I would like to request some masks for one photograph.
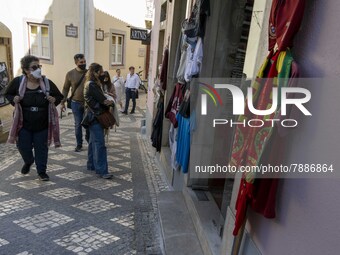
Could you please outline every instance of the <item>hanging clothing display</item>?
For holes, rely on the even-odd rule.
[[[151,133],[152,146],[155,147],[157,152],[159,152],[161,151],[162,141],[162,134],[164,111],[164,101],[163,97],[161,97],[158,102],[157,107],[157,112],[155,118],[154,117],[152,128],[153,126],[152,135]]]
[[[179,165],[176,159],[177,146],[178,134],[178,128],[175,128],[173,124],[170,125],[169,136],[169,145],[171,153],[171,165],[172,169],[178,170]]]
[[[273,142],[271,150],[266,151],[274,155],[269,157],[272,165],[276,165],[280,162],[279,158],[281,154],[276,150],[279,147],[283,148],[282,144],[276,143],[270,139],[279,140],[275,125],[273,128],[270,122],[263,120],[267,119],[277,119],[278,113],[277,111],[268,116],[254,116],[247,109],[244,116],[240,116],[239,121],[251,119],[259,119],[264,121],[265,124],[261,127],[249,127],[239,126],[236,128],[232,153],[231,164],[238,167],[242,165],[245,166],[254,166],[262,164],[269,164],[269,161],[264,161],[262,157],[266,155],[265,152],[268,145]],[[256,179],[255,173],[251,173],[244,174],[239,190],[236,206],[236,220],[235,224],[234,235],[237,235],[239,229],[242,225],[245,219],[247,207],[248,204],[256,206],[256,211],[261,213],[268,218],[275,218],[275,203],[276,191],[278,179]],[[297,78],[292,76],[298,74],[291,71],[293,60],[290,51],[274,53],[271,52],[259,72],[258,78],[283,78],[278,80],[279,81],[285,78]],[[271,96],[272,87],[277,87],[279,88],[285,84],[276,84],[271,82],[275,79],[268,79],[265,84],[256,81],[253,85],[253,102],[257,102],[256,109],[260,110],[269,109],[272,101]],[[255,190],[261,190],[259,194],[255,195]],[[266,69],[269,69],[268,74],[265,73]],[[261,198],[260,194],[265,195]],[[270,197],[270,201],[266,200]]]
[[[177,145],[176,160],[181,167],[183,173],[187,173],[188,171],[189,160],[190,154],[190,118],[186,118],[181,115],[182,114],[177,114],[178,126],[178,140]]]
[[[168,48],[166,48],[163,55],[162,67],[161,69],[160,80],[161,86],[163,90],[166,90],[167,86],[167,82],[168,74],[167,76],[168,68],[168,62],[169,52]]]
[[[177,47],[174,70],[174,75],[177,79],[177,83],[165,111],[165,117],[169,119],[172,124],[169,131],[169,142],[172,154],[171,153],[172,168],[177,169],[179,165],[184,173],[187,173],[189,164],[190,146],[190,132],[194,127],[194,116],[191,116],[190,107],[190,87],[187,82],[191,81],[193,76],[198,76],[201,70],[203,55],[203,41],[202,39],[204,35],[206,17],[210,15],[210,0],[197,0],[194,6],[189,19],[182,21],[182,30]],[[164,58],[163,60],[162,71],[164,67]]]
[[[191,12],[189,19],[184,20],[183,25],[182,23],[182,28],[185,34],[189,37],[194,37],[198,36],[203,38],[205,34],[205,25],[207,17],[210,16],[210,0],[196,0],[196,1]]]
[[[181,49],[181,54],[179,62],[179,65],[177,70],[176,77],[178,81],[178,83],[184,84],[185,82],[185,78],[184,78],[186,67],[187,60],[188,44],[186,41],[186,35],[184,35],[180,38],[182,39],[181,46],[180,51]]]
[[[179,110],[181,104],[183,100],[183,96],[185,87],[185,85],[178,83],[177,83],[165,111],[165,117],[169,119],[171,123],[170,129],[169,132],[169,145],[171,152],[171,163],[172,169],[178,169],[178,164],[176,160],[177,145],[178,123],[176,116]]]
[[[190,155],[191,135],[191,131],[192,133],[195,129],[196,125],[196,115],[194,111],[192,112],[191,113],[189,118],[182,117],[181,113],[177,113],[178,127],[177,143],[176,162],[177,160],[179,166],[181,166],[183,174],[188,172]]]
[[[270,52],[277,45],[279,51],[285,50],[288,48],[293,46],[293,40],[295,35],[298,31],[300,27],[302,21],[305,5],[305,0],[273,0],[269,20],[269,41],[268,46]]]
[[[271,94],[273,87],[281,88],[292,85],[290,78],[296,78],[298,75],[297,65],[294,61],[289,48],[288,47],[292,46],[293,37],[300,26],[305,0],[274,0],[271,11],[269,36],[270,44],[269,46],[270,52],[260,69],[256,79],[252,86],[254,107],[259,110],[270,109],[272,101]],[[278,133],[279,129],[264,119],[280,119],[279,108],[272,114],[265,116],[257,116],[251,113],[246,106],[245,114],[239,117],[239,121],[246,121],[250,119],[256,119],[263,120],[265,124],[260,127],[250,127],[238,126],[235,131],[231,160],[231,165],[238,166],[254,166],[262,164],[269,164],[276,165],[282,160],[283,150],[283,140]],[[245,220],[248,204],[256,211],[268,218],[275,218],[275,204],[278,179],[256,179],[255,173],[245,173],[241,181],[236,206],[236,219],[233,234],[237,235]]]
[[[191,38],[187,38],[188,45],[187,52],[187,57],[185,70],[184,77],[186,82],[189,82],[192,78],[194,76],[199,74],[201,69],[203,57],[203,45],[202,40],[199,36],[197,39]]]
[[[174,89],[171,97],[168,103],[167,107],[165,111],[165,117],[169,119],[174,126],[174,128],[177,128],[178,124],[177,121],[176,116],[179,110],[181,104],[183,100],[184,93],[183,91],[185,87],[185,85],[178,83],[177,83]]]

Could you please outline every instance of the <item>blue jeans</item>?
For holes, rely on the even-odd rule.
[[[136,92],[134,91],[130,88],[126,88],[126,92],[125,90],[126,96],[125,108],[124,112],[127,112],[128,111],[130,99],[132,99],[133,106],[131,112],[134,112],[135,111],[136,103]]]
[[[82,103],[74,101],[72,101],[71,104],[71,106],[74,118],[75,124],[75,133],[77,145],[81,147],[83,143],[83,136],[81,123],[83,119],[84,115],[84,106]],[[85,138],[88,142],[88,138],[89,132],[87,129],[86,132]]]
[[[88,154],[87,169],[96,171],[97,174],[101,175],[108,174],[107,151],[105,144],[104,134],[104,130],[100,124],[96,121],[89,126],[90,137],[89,141]]]
[[[35,131],[37,132],[27,130],[23,127],[19,132],[18,137],[18,141],[17,146],[22,157],[26,165],[27,164],[33,164],[35,161],[38,174],[46,173],[47,164],[48,158],[48,147],[47,143],[48,135],[48,128],[41,131]],[[33,153],[33,148],[34,150],[34,156]]]

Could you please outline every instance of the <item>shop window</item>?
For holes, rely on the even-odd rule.
[[[160,22],[162,22],[166,20],[167,16],[167,2],[163,3],[161,7]]]
[[[113,32],[112,36],[111,41],[111,65],[123,65],[124,55],[123,57],[124,49],[124,35],[118,34],[114,34]]]
[[[44,24],[28,23],[29,45],[29,53],[41,59],[50,60],[52,55],[51,52],[52,47],[51,46],[51,30],[49,25]]]

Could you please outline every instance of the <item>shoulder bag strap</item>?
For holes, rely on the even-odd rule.
[[[83,80],[85,76],[86,73],[84,73],[76,85],[75,88],[72,93],[70,97],[70,99],[72,99],[76,91]]]

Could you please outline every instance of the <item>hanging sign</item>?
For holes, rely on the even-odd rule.
[[[130,34],[130,38],[131,40],[135,40],[146,41],[147,40],[148,32],[147,30],[132,28],[131,27]]]

